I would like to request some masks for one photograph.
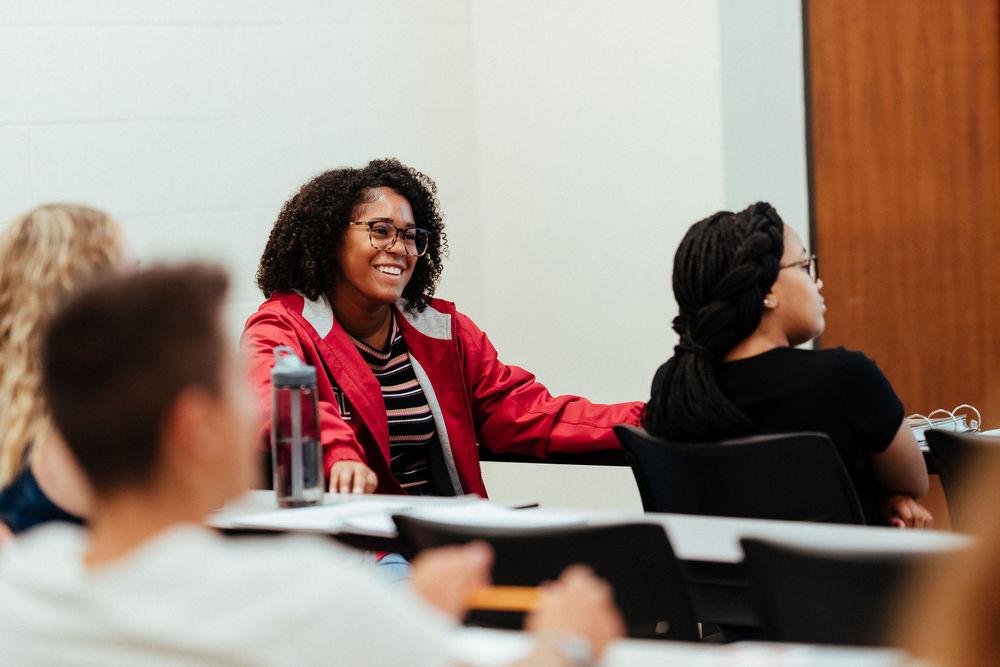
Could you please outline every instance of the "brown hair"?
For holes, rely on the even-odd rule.
[[[102,492],[149,482],[159,459],[159,442],[164,421],[181,392],[194,385],[217,394],[221,385],[222,361],[225,347],[221,329],[220,310],[229,281],[220,269],[195,264],[171,268],[156,268],[103,282],[77,295],[54,317],[43,342],[43,382],[53,419],[96,491]]]
[[[31,442],[40,447],[48,438],[52,427],[41,390],[40,349],[42,330],[54,311],[73,292],[94,279],[109,273],[122,261],[121,231],[119,225],[104,212],[84,206],[64,204],[52,204],[33,209],[10,223],[0,236],[0,387],[0,487],[16,476],[23,462],[25,449]]]

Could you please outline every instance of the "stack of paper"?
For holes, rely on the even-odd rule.
[[[232,526],[237,527],[279,530],[319,532],[327,533],[340,531],[349,519],[371,514],[380,515],[389,515],[412,508],[412,503],[407,502],[404,496],[397,500],[369,499],[349,502],[290,509],[280,509],[237,517],[232,520]]]
[[[427,502],[401,496],[397,498],[361,499],[303,508],[273,510],[236,517],[232,521],[233,527],[329,533],[345,532],[392,538],[397,535],[392,514],[407,514],[431,521],[456,525],[485,527],[528,528],[552,526],[581,525],[586,522],[582,516],[550,512],[534,509],[516,510],[479,499],[465,497]]]
[[[481,527],[523,528],[550,527],[585,524],[585,519],[581,516],[556,513],[535,509],[512,509],[485,501],[476,501],[457,504],[439,504],[417,507],[402,511],[375,513],[354,516],[345,521],[341,531],[390,537],[396,536],[396,529],[391,517],[394,513],[405,514],[430,521],[454,525]]]

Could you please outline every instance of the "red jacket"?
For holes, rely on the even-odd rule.
[[[543,458],[550,452],[581,452],[619,447],[610,426],[619,423],[639,424],[643,402],[599,406],[577,396],[553,397],[533,375],[518,367],[503,364],[486,335],[467,317],[457,311],[452,303],[433,298],[422,314],[396,308],[397,322],[409,351],[413,368],[431,409],[454,492],[487,495],[480,469],[476,443],[496,452],[513,451]],[[378,493],[404,493],[390,473],[388,423],[380,385],[343,328],[336,321],[326,299],[311,301],[296,293],[274,293],[246,323],[241,345],[249,357],[251,377],[266,415],[270,408],[270,375],[275,345],[286,345],[297,351],[305,362],[318,368],[317,389],[326,474],[334,463],[341,460],[363,461],[379,476]]]

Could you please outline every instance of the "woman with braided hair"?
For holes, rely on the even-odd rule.
[[[786,225],[769,203],[757,203],[738,213],[722,211],[692,225],[675,253],[673,288],[680,310],[672,325],[681,338],[672,357],[656,372],[642,422],[650,433],[671,440],[715,440],[761,433],[816,431],[827,433],[835,444],[855,484],[868,523],[910,527],[930,527],[933,518],[916,500],[928,491],[928,477],[923,458],[910,429],[904,423],[903,405],[875,363],[863,354],[841,348],[818,350],[795,349],[823,333],[825,306],[815,256],[809,256],[796,232]]]

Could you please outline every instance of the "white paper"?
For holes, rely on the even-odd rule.
[[[402,513],[441,523],[480,527],[529,528],[552,526],[579,525],[587,523],[582,516],[550,512],[535,509],[515,510],[476,498],[460,497],[446,499],[398,496],[390,498],[344,499],[335,503],[301,508],[279,509],[239,516],[232,520],[232,527],[322,532],[353,532],[392,538],[398,535],[391,515]]]
[[[397,536],[397,531],[390,512],[382,512],[361,516],[353,517],[344,522],[343,529],[346,532],[359,533],[370,535],[380,536],[391,538]]]
[[[397,533],[391,514],[404,514],[426,520],[445,524],[478,527],[513,528],[530,528],[581,525],[587,523],[582,516],[549,512],[533,509],[516,510],[482,501],[455,504],[440,503],[432,505],[423,505],[403,510],[393,510],[348,517],[341,526],[342,531],[389,537],[396,537]]]
[[[372,499],[300,508],[282,509],[237,517],[232,520],[232,526],[284,530],[295,530],[328,532],[340,530],[348,519],[366,515],[379,515],[387,517],[396,512],[402,512],[414,506],[403,497],[399,500]]]

